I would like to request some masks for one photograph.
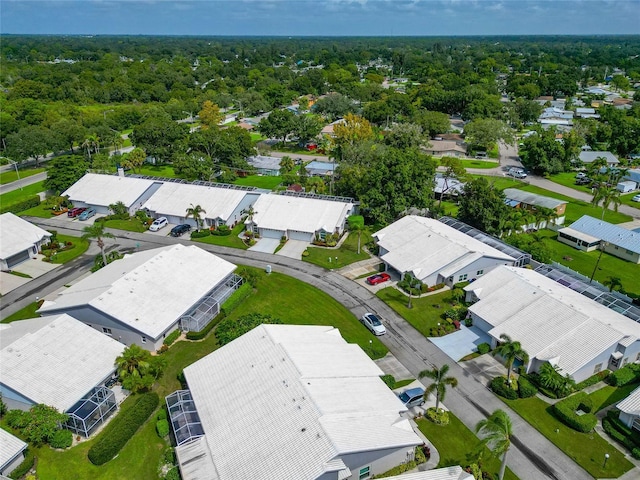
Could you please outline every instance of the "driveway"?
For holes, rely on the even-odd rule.
[[[270,238],[261,238],[257,240],[256,244],[247,250],[264,253],[273,254],[280,243],[280,239]]]
[[[54,264],[41,261],[43,260],[43,255],[38,254],[36,258],[32,258],[14,267],[12,271],[28,275],[32,278],[26,278],[6,272],[0,272],[0,295],[5,295],[11,291],[27,283],[33,279],[39,277],[60,266],[60,264]]]
[[[506,375],[507,371],[505,366],[489,354],[485,354],[476,358],[460,363],[460,366],[474,378],[487,386],[495,376]]]
[[[457,362],[462,358],[476,351],[478,345],[485,342],[489,344],[491,340],[489,335],[483,332],[477,327],[467,327],[462,324],[460,330],[441,337],[429,337],[429,340],[449,356],[453,360]]]
[[[283,248],[278,251],[276,255],[284,256],[290,258],[299,260],[302,258],[302,254],[310,244],[306,241],[295,240],[289,239],[283,247]]]

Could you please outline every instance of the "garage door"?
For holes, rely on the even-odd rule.
[[[297,231],[293,230],[289,230],[288,233],[288,238],[294,240],[298,240],[310,242],[313,240],[313,233]]]
[[[29,250],[26,250],[7,258],[7,267],[10,268],[29,259],[30,257]]]
[[[279,239],[283,236],[283,232],[279,230],[267,229],[259,229],[261,237],[268,238],[275,238]]]

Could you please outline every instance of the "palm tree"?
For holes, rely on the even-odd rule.
[[[457,379],[454,377],[448,377],[446,376],[450,368],[448,364],[444,364],[440,369],[434,366],[431,370],[425,370],[419,373],[419,378],[429,378],[435,381],[425,389],[425,395],[424,393],[425,400],[430,394],[434,393],[436,398],[436,412],[439,408],[439,402],[444,400],[447,386],[456,387],[458,383]]]
[[[602,210],[603,208],[601,219],[604,219],[605,212],[609,207],[610,204],[613,203],[615,213],[618,212],[618,208],[621,203],[620,194],[621,192],[616,188],[606,188],[602,195]]]
[[[107,264],[107,260],[104,249],[105,245],[103,239],[106,238],[116,238],[112,234],[105,231],[105,227],[103,222],[95,222],[93,225],[87,226],[83,228],[83,233],[82,238],[88,240],[95,239],[97,242],[97,244],[100,249],[103,260],[104,266],[108,265]]]
[[[508,385],[511,385],[511,377],[513,364],[516,359],[521,359],[525,365],[528,363],[529,359],[528,353],[524,350],[519,341],[513,341],[507,334],[503,334],[499,337],[503,342],[493,351],[505,359],[508,370],[507,381]]]
[[[191,207],[187,208],[186,213],[186,218],[192,216],[196,222],[199,230],[201,229],[202,223],[201,214],[205,213],[206,215],[206,211],[199,205],[195,205],[191,204]]]
[[[91,158],[91,154],[92,150],[97,153],[99,149],[99,140],[97,136],[95,135],[89,135],[84,141],[81,146],[85,149],[90,160]]]
[[[117,368],[119,377],[136,376],[141,376],[149,367],[149,359],[150,355],[148,351],[136,344],[133,344],[124,349],[122,355],[118,356],[115,361]]]
[[[253,204],[251,205],[250,205],[241,212],[242,214],[246,214],[247,216],[247,221],[251,223],[252,221],[253,223],[253,216],[258,213],[254,210]]]
[[[505,411],[499,409],[494,412],[486,419],[480,421],[477,425],[475,431],[483,435],[482,444],[489,447],[492,452],[498,456],[502,456],[501,464],[498,476],[499,480],[503,480],[506,468],[507,454],[511,444],[511,439],[513,435],[512,423],[510,418]]]
[[[365,229],[364,218],[360,215],[353,215],[347,218],[349,230],[353,232],[358,234],[358,241],[357,254],[361,254],[361,234]]]
[[[609,291],[611,292],[614,290],[622,290],[622,282],[620,278],[618,277],[613,276],[609,276],[606,280],[603,281],[603,285],[609,287]]]

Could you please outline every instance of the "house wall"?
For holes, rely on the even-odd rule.
[[[6,385],[0,382],[0,392],[2,395],[2,400],[7,406],[8,410],[15,409],[26,411],[30,409],[35,403],[26,397],[17,392]]]
[[[619,420],[623,423],[628,427],[631,428],[635,419],[639,417],[638,416],[623,412],[620,412],[619,416]]]
[[[225,223],[230,227],[232,227],[241,221],[243,215],[242,212],[255,203],[260,196],[260,193],[248,193],[237,206],[229,216]]]
[[[0,475],[9,476],[10,473],[24,460],[25,456],[25,452],[26,448],[20,452],[12,459],[3,465],[0,469]]]
[[[579,250],[585,251],[589,252],[597,249],[600,242],[593,244],[588,244],[578,239],[574,239],[565,237],[563,233],[559,231],[557,238],[560,242],[571,246]]]
[[[467,265],[455,272],[452,276],[445,278],[439,275],[439,280],[450,286],[462,281],[468,281],[472,279],[478,278],[500,265],[507,265],[512,266],[514,262],[507,262],[503,260],[489,257],[482,257],[477,260]],[[483,273],[477,273],[481,271]],[[466,276],[466,278],[460,278]]]
[[[362,468],[369,466],[369,477],[381,474],[396,466],[414,459],[414,446],[409,446],[405,447],[369,451],[339,456],[352,473],[349,479],[354,480],[359,480],[359,473]]]
[[[471,318],[474,326],[480,328],[483,332],[487,334],[494,327],[489,322],[485,320],[481,317],[470,311]],[[495,348],[497,345],[497,340],[491,336],[491,349]],[[472,294],[469,291],[467,295]]]
[[[163,182],[155,182],[139,197],[128,207],[129,215],[133,216],[137,211],[141,209],[144,204],[161,186]]]
[[[604,252],[608,253],[617,257],[636,264],[640,263],[640,254],[626,249],[610,243],[604,245]]]

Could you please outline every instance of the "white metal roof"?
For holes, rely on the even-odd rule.
[[[312,233],[323,229],[329,232],[333,232],[342,226],[348,213],[353,208],[353,204],[327,200],[274,194],[263,194],[254,204],[254,210],[253,221],[258,227],[263,228],[283,231],[292,230]]]
[[[28,249],[45,237],[51,237],[50,233],[11,213],[5,213],[0,216],[0,259],[4,259]]]
[[[196,246],[175,245],[135,253],[112,263],[60,293],[54,301],[44,303],[39,312],[44,314],[71,312],[73,308],[87,305],[112,317],[151,338],[156,339],[169,328],[199,300],[235,270],[236,266]]]
[[[638,387],[629,394],[629,396],[617,404],[617,408],[623,412],[633,415],[640,415],[640,387]]]
[[[531,358],[551,361],[561,367],[563,372],[571,375],[599,354],[613,347],[622,341],[627,343],[640,337],[640,324],[532,270],[503,266],[493,270],[466,287],[466,291],[473,291],[480,300],[470,307],[470,311],[485,320],[493,327],[488,333],[497,339],[503,333],[520,342]]]
[[[202,456],[201,468],[196,468],[193,461],[193,475],[182,477],[186,480],[204,478],[209,460],[214,462],[219,479],[315,479],[327,471],[339,471],[345,468],[339,456],[350,452],[409,447],[422,443],[399,413],[407,409],[378,377],[383,373],[357,345],[348,344],[332,326],[262,325],[186,368],[184,372],[207,439],[210,454]]]
[[[258,193],[251,193],[241,190],[189,184],[166,182],[144,203],[143,207],[160,215],[167,215],[185,217],[187,209],[194,205],[199,205],[207,212],[202,214],[202,218],[216,219],[218,218],[227,221],[233,212],[247,195],[258,196]]]
[[[154,183],[159,183],[152,180],[130,177],[124,177],[113,175],[87,173],[79,180],[65,191],[61,196],[69,196],[70,201],[77,201],[86,203],[91,205],[106,206],[122,201],[127,207],[132,206],[136,200],[142,196]]]
[[[608,151],[586,151],[584,150],[579,153],[579,158],[581,162],[586,163],[591,163],[600,157],[605,158],[608,164],[618,164],[619,162],[618,158],[612,153]]]
[[[496,249],[437,220],[413,215],[408,215],[372,235],[377,241],[379,246],[388,251],[380,258],[400,272],[412,272],[419,279],[423,279],[437,272],[449,277],[452,269],[458,270],[481,257],[488,257],[511,263],[514,262],[514,258]]]
[[[474,479],[473,475],[464,471],[461,466],[457,465],[437,469],[410,473],[406,473],[396,476],[386,477],[387,480],[472,480]]]
[[[600,241],[600,239],[569,227],[564,227],[566,228],[559,229],[558,232],[575,238],[581,240],[590,244],[595,243]]]
[[[514,188],[508,188],[504,190],[506,198],[530,205],[554,209],[568,202],[565,201],[537,194]]]
[[[27,443],[16,437],[0,427],[0,470],[4,469],[10,461],[14,459],[18,455],[27,448]]]
[[[115,360],[124,350],[125,346],[68,315],[58,315],[36,320],[41,327],[34,332],[28,323],[34,320],[17,321],[9,324],[9,329],[16,329],[24,334],[0,350],[0,382],[36,403],[40,403],[52,406],[63,412],[67,410],[115,370]]]
[[[640,233],[609,223],[587,215],[583,215],[580,219],[570,225],[571,229],[607,242],[634,252],[635,253],[640,253]]]

